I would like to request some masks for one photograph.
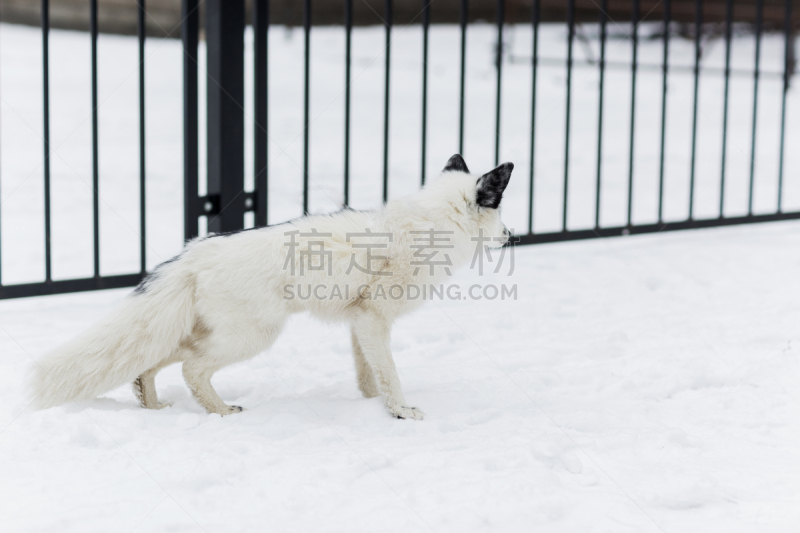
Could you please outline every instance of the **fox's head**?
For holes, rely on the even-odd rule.
[[[500,209],[503,193],[509,182],[514,167],[513,163],[504,163],[489,172],[482,175],[471,174],[462,156],[457,153],[449,159],[440,177],[427,184],[425,188],[429,192],[428,201],[447,204],[449,216],[458,227],[465,231],[475,240],[479,240],[487,246],[494,248],[502,247],[510,239],[510,233],[501,220]]]

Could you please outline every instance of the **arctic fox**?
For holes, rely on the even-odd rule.
[[[342,320],[350,325],[358,386],[364,397],[382,397],[389,412],[397,418],[423,419],[424,412],[406,403],[389,346],[392,321],[422,305],[424,298],[411,296],[410,286],[430,286],[443,281],[457,267],[469,262],[478,246],[501,247],[511,236],[500,219],[499,206],[514,165],[508,162],[481,176],[471,175],[461,155],[452,156],[440,175],[415,194],[391,201],[375,212],[362,212],[346,209],[330,215],[308,216],[281,225],[198,238],[188,243],[181,254],[155,268],[112,314],[74,340],[49,353],[33,370],[31,389],[39,409],[92,398],[130,381],[143,408],[161,409],[155,389],[155,374],[170,364],[181,362],[183,375],[196,400],[210,413],[225,415],[241,411],[242,407],[226,405],[210,384],[212,375],[221,368],[253,357],[269,348],[279,335],[289,315],[306,310],[325,320]]]

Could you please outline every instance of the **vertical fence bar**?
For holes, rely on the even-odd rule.
[[[268,0],[253,0],[254,66],[254,174],[255,226],[264,226],[268,225],[268,46],[269,4]]]
[[[781,113],[780,140],[778,174],[778,189],[777,212],[782,214],[783,208],[783,180],[784,158],[785,135],[786,107],[787,94],[789,87],[790,68],[794,68],[791,64],[792,53],[791,46],[793,45],[791,37],[791,8],[792,0],[785,0],[784,31],[785,46],[784,53],[784,68]]]
[[[208,169],[207,180],[209,196],[218,196],[219,211],[208,220],[208,231],[213,233],[235,231],[243,228],[245,208],[244,179],[244,21],[244,0],[206,0],[207,85],[208,147]]]
[[[502,71],[503,49],[503,26],[505,11],[505,4],[504,0],[497,0],[497,11],[496,15],[497,31],[496,66],[497,71],[496,86],[496,98],[495,121],[496,130],[495,133],[495,165],[499,165],[500,149],[501,102],[502,88]]]
[[[752,216],[753,212],[754,180],[755,174],[756,143],[757,123],[757,112],[760,66],[760,53],[761,39],[763,20],[763,0],[756,0],[756,20],[754,80],[753,110],[752,121],[751,144],[750,172],[749,185],[748,208],[748,216]]]
[[[385,83],[384,106],[384,140],[383,167],[383,202],[385,203],[388,199],[388,181],[389,159],[389,116],[390,94],[390,71],[391,49],[391,39],[392,19],[393,11],[392,0],[385,0]]]
[[[310,100],[310,43],[311,21],[311,0],[304,0],[303,22],[304,24],[304,135],[303,176],[303,214],[308,214],[309,210],[309,150],[310,118],[309,114]]]
[[[602,166],[602,149],[603,127],[604,84],[605,64],[606,26],[607,22],[608,0],[602,0],[600,8],[600,47],[599,70],[599,89],[598,112],[598,132],[597,155],[595,202],[595,228],[600,228],[600,223],[601,188]]]
[[[44,188],[45,232],[45,279],[47,283],[52,280],[51,271],[51,200],[50,196],[51,190],[50,177],[50,123],[49,100],[49,31],[50,27],[49,18],[49,0],[42,0],[41,7],[41,17],[43,56],[43,110]]]
[[[573,59],[573,50],[575,18],[575,0],[568,0],[567,7],[568,40],[567,59],[566,96],[565,137],[564,171],[563,186],[562,231],[567,231],[568,211],[569,168],[571,98],[571,82]]]
[[[140,223],[140,272],[146,273],[146,186],[145,179],[146,175],[145,142],[145,39],[145,0],[137,0],[137,28],[139,63],[139,166]]]
[[[184,191],[184,239],[188,241],[198,235],[198,219],[199,215],[198,202],[199,155],[198,148],[198,69],[197,58],[199,23],[198,0],[182,0],[182,20],[181,33],[183,52],[183,135]]]
[[[632,216],[634,173],[634,156],[636,93],[636,84],[638,45],[639,0],[633,0],[632,13],[632,52],[631,75],[631,99],[630,112],[628,178],[627,227],[632,226]]]
[[[91,45],[91,87],[92,109],[92,172],[93,194],[93,241],[94,263],[94,277],[99,278],[99,175],[98,152],[98,97],[97,74],[97,40],[98,36],[97,15],[97,0],[90,0],[90,23]]]
[[[662,73],[662,95],[661,118],[661,133],[660,154],[659,177],[658,208],[658,223],[661,224],[663,220],[664,173],[665,165],[666,117],[668,68],[670,17],[670,0],[664,0],[663,25],[663,50]]]
[[[345,27],[346,31],[345,72],[345,127],[344,150],[344,206],[349,206],[350,155],[350,118],[351,88],[350,84],[351,76],[351,57],[353,14],[353,0],[345,0]]]
[[[428,65],[428,57],[429,27],[430,21],[430,4],[432,0],[423,0],[423,6],[423,77],[422,100],[422,135],[421,158],[421,184],[424,185],[426,176],[426,152],[427,144],[426,140],[427,136],[427,111]]]
[[[461,0],[459,14],[461,46],[460,65],[460,87],[459,110],[459,154],[464,155],[464,138],[465,116],[465,93],[466,53],[466,29],[467,31],[468,4],[467,0]]]
[[[532,58],[531,127],[530,154],[529,193],[528,228],[528,234],[533,234],[534,192],[535,160],[536,111],[537,80],[538,62],[538,38],[540,11],[540,0],[533,0],[532,11],[532,32],[533,30]]]
[[[694,79],[693,107],[691,157],[689,203],[689,220],[693,220],[694,216],[694,201],[696,162],[697,128],[699,79],[701,48],[700,49],[702,27],[703,5],[702,0],[695,0],[695,40],[694,44],[695,48]]]
[[[719,216],[720,219],[724,218],[725,184],[726,170],[727,142],[728,108],[730,73],[731,48],[732,34],[733,8],[733,0],[726,0],[726,7],[725,32],[725,61],[724,78],[723,111],[722,139],[721,160],[720,189]]]

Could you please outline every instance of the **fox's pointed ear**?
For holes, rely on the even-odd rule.
[[[476,202],[478,206],[495,209],[498,208],[502,199],[502,195],[508,184],[514,167],[513,163],[505,163],[479,178],[476,187]]]
[[[460,154],[454,154],[448,161],[443,171],[444,172],[458,171],[459,172],[469,173],[469,170],[463,158]]]

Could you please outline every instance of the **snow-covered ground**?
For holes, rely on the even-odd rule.
[[[0,209],[3,283],[43,280],[44,263],[42,163],[41,34],[34,28],[0,25]],[[92,275],[90,39],[86,33],[53,30],[51,36],[51,124],[53,199],[53,275],[57,280]],[[139,267],[137,45],[133,37],[99,36],[99,73],[100,265],[102,274],[134,273]],[[153,266],[176,254],[182,246],[182,55],[180,41],[151,39],[146,44],[148,265]],[[303,30],[274,27],[270,31],[269,218],[271,224],[299,216],[302,212]],[[344,38],[342,28],[312,29],[311,96],[310,211],[327,213],[343,202]],[[381,27],[358,28],[353,33],[351,203],[356,209],[373,208],[381,202],[383,155],[384,34]],[[520,233],[527,233],[531,122],[531,30],[524,25],[508,27],[503,74],[501,160],[515,162],[516,170],[504,202],[505,222]],[[419,187],[422,71],[421,28],[399,26],[393,31],[390,136],[390,197],[406,194]],[[549,60],[539,67],[537,90],[534,231],[560,230],[563,186],[566,67]],[[595,218],[598,69],[580,64],[573,71],[569,205],[570,228],[593,227]],[[458,149],[459,29],[453,25],[431,28],[429,68],[428,176],[433,176]],[[488,171],[494,164],[495,28],[477,23],[468,28],[465,158],[474,172]],[[739,73],[731,77],[725,214],[746,214],[752,121],[754,36],[743,31],[733,41],[732,62]],[[624,224],[627,212],[630,69],[609,68],[606,77],[601,221],[604,226]],[[646,223],[657,220],[661,98],[661,71],[642,67],[637,79],[634,203],[633,222]],[[675,70],[669,77],[664,215],[668,221],[687,218],[694,78],[690,72]],[[723,77],[712,69],[701,76],[699,98],[696,203],[698,218],[718,215],[721,155]],[[777,173],[782,79],[764,74],[760,84],[754,207],[757,212],[775,212],[777,197]],[[795,76],[788,95],[784,203],[786,210],[800,210],[800,150],[800,84]],[[548,24],[541,27],[539,48],[542,58],[563,59],[567,55],[565,26]],[[629,62],[631,53],[628,24],[611,24],[607,52],[608,61]],[[763,37],[761,67],[767,73],[783,72],[783,36],[769,33]],[[645,37],[658,29],[658,23],[644,23],[638,57],[643,64],[660,65],[662,42]],[[677,67],[693,65],[693,42],[675,37],[670,44],[670,62]],[[576,40],[575,60],[598,58],[597,26],[585,25],[586,44]],[[717,38],[704,44],[703,67],[720,69],[724,64],[724,43]],[[247,121],[247,177],[252,184],[252,123]],[[251,58],[248,46],[246,110],[252,109]],[[206,86],[201,83],[201,116]],[[201,45],[201,78],[205,62]]]
[[[391,343],[408,400],[428,413],[424,422],[391,419],[378,399],[363,400],[356,386],[347,328],[297,316],[273,348],[250,361],[223,369],[213,380],[223,398],[248,410],[228,417],[207,414],[191,398],[176,366],[166,369],[157,380],[160,395],[175,405],[157,412],[139,409],[128,386],[84,404],[31,413],[23,396],[24,371],[47,350],[73,336],[121,301],[127,289],[0,302],[0,528],[4,531],[349,531],[421,531],[708,532],[796,531],[800,513],[800,276],[800,224],[793,222],[519,248],[512,277],[461,271],[453,281],[465,287],[475,282],[518,284],[517,301],[434,301],[396,325]]]

